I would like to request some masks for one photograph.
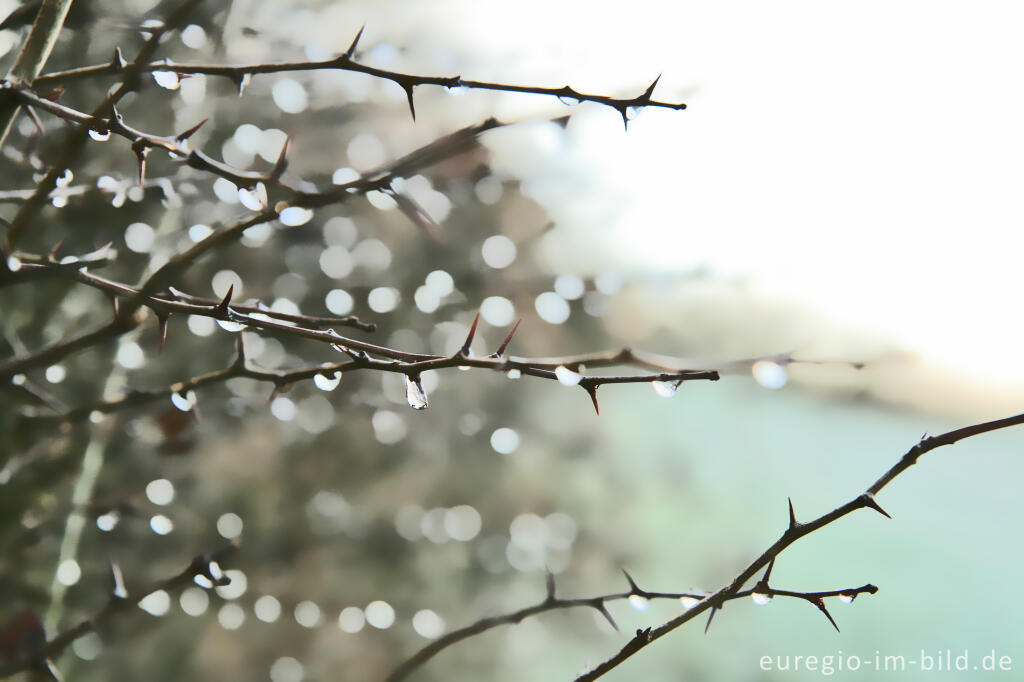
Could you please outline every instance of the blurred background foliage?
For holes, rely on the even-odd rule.
[[[800,518],[816,516],[864,489],[922,434],[961,425],[974,414],[953,395],[942,405],[896,401],[912,360],[887,340],[825,325],[816,312],[759,294],[741,281],[694,270],[654,274],[634,262],[596,268],[536,199],[537,185],[575,201],[590,189],[569,164],[574,128],[545,120],[574,110],[543,100],[523,124],[485,134],[479,147],[406,180],[406,188],[443,227],[443,240],[432,240],[379,195],[321,209],[304,226],[262,226],[191,268],[176,286],[195,295],[257,299],[279,310],[358,316],[378,323],[377,333],[351,335],[414,352],[451,353],[459,347],[477,309],[484,313],[474,352],[489,354],[521,316],[514,355],[551,356],[632,345],[677,356],[736,358],[799,350],[802,357],[873,362],[860,374],[843,364],[793,365],[778,392],[760,386],[745,368],[714,384],[689,384],[668,400],[643,385],[604,387],[598,418],[581,390],[478,370],[425,376],[431,409],[409,410],[399,374],[347,373],[336,387],[304,382],[271,396],[271,385],[240,379],[203,389],[192,413],[159,403],[60,428],[23,421],[10,398],[0,422],[0,600],[6,614],[30,607],[59,629],[78,622],[106,602],[114,560],[133,590],[179,572],[191,558],[239,540],[240,548],[223,561],[232,584],[156,595],[71,646],[57,661],[69,680],[378,680],[432,638],[482,617],[514,610],[543,599],[545,567],[556,575],[560,595],[589,596],[624,590],[623,566],[648,590],[715,589],[782,532],[790,495]],[[1021,435],[997,433],[928,457],[880,500],[895,520],[858,514],[798,544],[781,558],[773,574],[778,587],[812,591],[878,583],[880,594],[833,607],[842,635],[804,603],[730,604],[705,637],[698,626],[683,628],[607,679],[803,679],[803,675],[760,671],[762,654],[898,653],[950,648],[1020,655],[1020,619],[993,578],[1019,569]],[[129,124],[160,135],[208,121],[192,144],[236,167],[267,170],[290,134],[292,175],[325,187],[496,112],[510,96],[419,88],[415,123],[398,86],[355,73],[307,72],[254,77],[241,96],[231,80],[190,76],[170,90],[148,81],[119,107]],[[141,189],[127,142],[92,142],[65,188],[69,196],[48,207],[21,248],[33,252],[85,253],[113,241],[119,256],[101,274],[131,284],[222,222],[242,213],[232,186],[152,154]],[[389,28],[388,4],[257,2],[205,3],[159,53],[176,60],[230,63],[318,59],[342,52],[368,17],[360,58],[377,66],[427,74],[491,77],[498,58],[430,34]],[[616,651],[630,633],[673,616],[679,604],[611,604],[621,634],[590,610],[556,612],[488,632],[447,650],[416,673],[415,679],[565,679]],[[234,357],[235,335],[206,319],[173,316],[162,354],[154,318],[124,337],[26,376],[57,400],[72,407],[135,387],[156,388],[226,366]],[[0,290],[5,356],[21,355],[103,322],[110,308],[101,293],[61,280]],[[47,71],[107,61],[117,46],[130,55],[142,41],[138,26],[174,4],[147,0],[77,2]],[[23,115],[0,158],[3,191],[29,189],[62,144],[65,125],[43,115],[44,135]],[[339,357],[323,344],[243,331],[253,363],[271,369],[304,367]],[[73,491],[89,447],[103,455],[80,546],[72,557],[61,556]],[[70,84],[60,100],[88,112],[110,84],[100,79]],[[0,32],[9,64],[23,30]],[[558,77],[572,78],[573,64],[559,64]],[[9,218],[18,201],[10,197],[0,211]],[[645,88],[646,73],[624,86]]]

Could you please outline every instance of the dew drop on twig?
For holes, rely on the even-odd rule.
[[[253,187],[240,187],[238,190],[238,199],[241,204],[250,210],[255,211],[262,211],[267,207],[268,201],[267,192],[264,183],[260,182]]]
[[[406,374],[406,399],[411,408],[418,410],[424,410],[428,408],[428,399],[418,376],[414,378]]]
[[[521,378],[521,372],[518,368],[514,368],[507,371],[506,376],[510,379],[515,380]]]
[[[654,391],[661,397],[670,398],[676,394],[678,386],[679,385],[672,382],[655,380],[651,382]]]
[[[648,610],[650,605],[648,599],[640,595],[632,594],[628,599],[633,608],[638,611],[643,612]]]
[[[839,593],[838,598],[841,602],[845,604],[849,604],[853,603],[856,595],[847,593]]]
[[[175,392],[171,394],[171,400],[173,405],[178,409],[184,412],[190,411],[195,405],[197,401],[196,393],[190,390],[186,393]]]
[[[180,86],[180,80],[178,74],[173,71],[153,71],[152,76],[157,85],[166,89],[173,90],[177,90]]]
[[[101,142],[109,140],[111,135],[109,129],[100,129],[90,128],[88,132],[89,136],[92,140]]]
[[[226,331],[234,333],[243,331],[243,330],[247,329],[247,325],[237,322],[229,320],[222,320],[218,319],[216,321],[219,326]]]
[[[702,600],[696,597],[688,595],[683,595],[679,600],[684,609],[688,610],[692,608],[698,604]]]
[[[756,591],[751,593],[751,598],[756,605],[763,606],[768,604],[772,601],[772,597],[766,593],[758,592]]]
[[[331,374],[321,373],[314,375],[313,380],[317,388],[324,391],[333,391],[340,383],[342,376],[342,371],[336,371]]]
[[[574,386],[579,384],[582,378],[580,374],[564,366],[560,366],[555,369],[556,377],[560,383],[566,386]]]

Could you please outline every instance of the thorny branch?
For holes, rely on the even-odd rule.
[[[780,537],[728,584],[703,599],[692,608],[659,626],[637,631],[636,635],[617,653],[600,664],[577,677],[575,682],[581,682],[598,679],[650,644],[706,611],[708,611],[708,626],[716,611],[720,610],[726,602],[736,597],[747,583],[763,568],[767,567],[765,577],[752,589],[770,595],[783,593],[767,587],[768,576],[777,557],[798,540],[836,521],[854,511],[868,508],[890,517],[875,500],[875,495],[894,479],[916,463],[921,456],[939,447],[953,444],[963,439],[1024,423],[1024,413],[1013,416],[962,428],[936,436],[925,437],[906,452],[899,461],[888,470],[862,494],[809,522],[798,523],[790,501],[788,526]],[[810,601],[835,625],[821,598],[828,595],[822,594]]]
[[[549,573],[547,579],[547,594],[544,600],[535,605],[502,615],[483,618],[463,628],[450,632],[426,645],[402,663],[386,678],[386,682],[397,682],[404,679],[443,650],[459,642],[499,626],[519,623],[526,618],[552,610],[586,607],[596,610],[616,630],[620,629],[605,606],[607,602],[633,598],[640,598],[644,600],[667,599],[680,600],[685,606],[695,604],[706,596],[704,592],[688,593],[651,592],[640,588],[628,572],[623,571],[630,587],[629,591],[584,598],[561,598],[556,595],[554,576]],[[803,599],[815,604],[823,598],[839,596],[851,600],[861,593],[875,594],[878,588],[870,584],[859,587],[819,592],[799,592],[784,590],[770,590],[770,596],[783,596]],[[750,596],[755,590],[746,590],[730,595],[729,600]]]
[[[143,590],[128,592],[119,565],[111,563],[114,586],[107,603],[97,611],[74,626],[61,632],[18,660],[0,663],[0,677],[6,677],[36,665],[39,661],[55,657],[77,639],[96,630],[105,623],[130,607],[138,605],[146,596],[160,590],[173,591],[189,585],[198,576],[203,576],[210,584],[220,586],[229,584],[230,580],[221,570],[220,563],[237,549],[238,545],[233,543],[223,547],[208,555],[198,555],[180,572],[156,583]]]

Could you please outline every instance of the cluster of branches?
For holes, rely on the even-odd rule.
[[[439,236],[442,228],[402,189],[399,180],[472,148],[478,137],[507,123],[492,119],[456,131],[345,184],[321,188],[289,174],[288,142],[268,171],[236,169],[189,145],[205,120],[179,133],[150,133],[131,125],[117,108],[121,99],[144,85],[143,75],[178,78],[197,73],[230,79],[242,91],[253,75],[292,71],[337,70],[361,73],[398,84],[407,93],[410,112],[415,119],[414,89],[423,86],[515,92],[604,105],[618,111],[626,125],[632,112],[649,106],[680,110],[687,105],[653,99],[657,79],[637,97],[621,98],[580,92],[569,86],[553,88],[409,74],[377,68],[356,59],[361,30],[343,54],[321,61],[232,65],[183,63],[155,58],[163,38],[183,24],[200,0],[186,0],[160,22],[147,25],[149,38],[130,61],[118,50],[109,63],[42,74],[42,69],[70,3],[66,0],[46,0],[12,73],[0,85],[0,107],[5,131],[20,107],[43,129],[39,116],[54,116],[70,125],[58,153],[34,188],[4,193],[3,200],[17,202],[18,209],[8,222],[0,262],[0,287],[61,279],[104,292],[112,303],[110,321],[92,330],[0,362],[0,387],[36,403],[21,416],[36,421],[74,422],[168,398],[186,412],[195,405],[195,390],[239,376],[271,383],[275,392],[319,375],[333,381],[341,372],[370,371],[404,374],[409,404],[419,410],[429,405],[420,380],[423,371],[470,367],[547,379],[584,389],[598,411],[597,389],[606,384],[663,382],[674,387],[689,381],[715,381],[723,371],[767,359],[782,365],[798,361],[789,354],[714,364],[627,349],[547,358],[516,357],[506,353],[519,323],[490,355],[479,357],[470,352],[479,315],[461,347],[451,355],[413,353],[340,334],[336,327],[371,333],[376,325],[353,316],[324,316],[276,312],[256,301],[235,302],[232,288],[219,300],[194,296],[176,288],[185,272],[206,255],[231,245],[252,227],[285,218],[297,224],[309,219],[311,209],[345,202],[374,191],[390,195],[405,215],[430,236]],[[118,257],[111,244],[86,254],[62,255],[59,242],[46,254],[18,249],[27,231],[39,228],[41,209],[62,191],[61,179],[86,151],[89,141],[112,136],[127,140],[136,159],[139,184],[146,183],[146,159],[153,150],[163,151],[189,168],[233,182],[248,213],[226,223],[169,260],[136,285],[105,278],[94,273]],[[286,371],[261,369],[250,362],[239,332],[235,358],[227,367],[155,389],[134,389],[118,397],[68,407],[52,399],[25,374],[87,349],[112,342],[152,318],[159,327],[161,349],[166,341],[169,317],[175,315],[209,316],[236,333],[245,328],[327,344],[344,355],[344,360]],[[776,596],[801,599],[816,607],[838,629],[824,600],[876,593],[874,584],[813,592],[782,589],[769,583],[776,558],[797,540],[858,509],[870,508],[884,514],[874,496],[928,451],[981,433],[1024,423],[1024,414],[923,439],[861,495],[810,522],[799,523],[790,503],[788,526],[779,538],[728,584],[710,593],[653,592],[641,588],[627,572],[628,591],[578,598],[559,597],[551,574],[541,603],[504,615],[482,619],[433,641],[396,668],[388,679],[400,681],[445,648],[490,629],[551,610],[588,606],[615,624],[605,604],[622,599],[681,599],[685,612],[662,625],[638,631],[619,652],[577,679],[594,680],[658,639],[706,611],[710,620],[729,601],[749,596],[763,602]],[[200,576],[223,581],[223,576],[212,575],[210,557],[198,557],[181,572],[146,591],[129,594],[119,578],[109,602],[91,617],[0,666],[0,676],[37,665],[155,589],[175,589]],[[45,89],[109,77],[115,84],[90,112],[66,105]],[[640,374],[586,374],[588,368],[638,367]],[[747,586],[762,569],[765,573],[751,586]]]

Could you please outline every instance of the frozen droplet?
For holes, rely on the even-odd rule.
[[[176,408],[184,412],[188,412],[193,408],[197,401],[197,397],[195,392],[190,390],[186,393],[175,392],[171,394],[171,400]]]
[[[508,371],[506,375],[509,379],[515,380],[521,378],[521,370],[517,368],[513,368]]]
[[[311,209],[295,206],[289,206],[281,211],[279,215],[279,219],[282,224],[286,226],[300,226],[308,222],[312,219],[313,213]]]
[[[180,86],[180,80],[178,74],[173,71],[153,71],[152,76],[157,84],[161,87],[171,90],[177,90]]]
[[[629,602],[634,609],[641,612],[647,611],[650,605],[648,599],[640,595],[629,595]]]
[[[423,410],[428,408],[428,401],[427,396],[421,384],[419,376],[413,377],[406,374],[406,399],[411,408],[418,410]]]
[[[852,604],[855,598],[856,594],[844,593],[839,593],[838,598],[842,603],[847,604]]]
[[[219,326],[226,331],[235,333],[240,332],[246,329],[247,325],[237,322],[229,320],[222,320],[218,319],[216,321]]]
[[[579,384],[582,378],[580,374],[564,366],[560,366],[555,369],[555,375],[560,383],[566,386],[574,386]]]
[[[237,190],[239,200],[242,205],[253,211],[262,211],[267,207],[268,201],[267,192],[264,183],[260,182],[253,187],[242,187]]]
[[[693,596],[689,595],[685,595],[681,597],[680,596],[679,600],[684,609],[688,610],[692,608],[698,604],[701,600],[700,598]]]
[[[755,591],[751,593],[751,598],[756,605],[763,606],[768,604],[772,601],[772,597],[769,594]]]
[[[785,367],[775,362],[766,360],[759,360],[753,364],[751,369],[753,377],[761,386],[771,389],[780,389],[787,383],[787,371]]]
[[[660,397],[670,398],[674,396],[677,390],[678,384],[664,381],[655,380],[651,382],[654,390]]]
[[[109,140],[111,134],[109,129],[102,129],[90,128],[88,132],[91,139],[102,142]]]
[[[330,375],[323,373],[316,374],[313,378],[316,387],[324,391],[333,391],[340,383],[343,374],[339,371],[335,371]]]

